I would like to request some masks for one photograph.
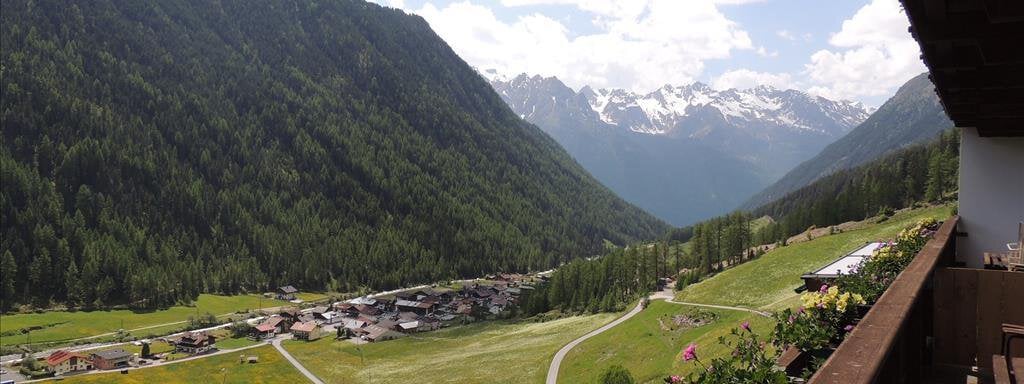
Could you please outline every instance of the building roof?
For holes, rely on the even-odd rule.
[[[291,294],[297,293],[298,291],[296,288],[291,285],[287,285],[279,288],[279,289],[282,293]]]
[[[418,328],[420,326],[420,322],[418,321],[412,321],[410,322],[401,323],[400,322],[399,327],[406,330]]]
[[[208,343],[212,344],[215,340],[215,337],[210,335],[205,332],[187,332],[180,336],[177,342],[181,342],[193,344],[199,344]]]
[[[60,364],[74,357],[85,359],[87,358],[85,355],[74,352],[63,350],[59,350],[52,353],[47,357],[46,362],[48,365],[52,366]]]
[[[254,328],[261,333],[269,332],[275,330],[276,326],[268,323],[263,323],[258,325]]]
[[[120,348],[115,349],[104,350],[91,353],[93,357],[97,357],[106,360],[113,360],[126,358],[131,356],[131,354],[125,350]]]
[[[349,300],[349,303],[356,304],[372,305],[376,304],[377,300],[373,298],[365,297],[360,297],[353,299]]]
[[[386,319],[385,320],[381,320],[376,323],[376,325],[385,328],[390,329],[394,329],[396,325],[400,324],[394,320],[390,320]]]
[[[261,325],[266,324],[271,325],[269,326],[275,327],[279,325],[284,319],[283,317],[276,315],[267,318]]]
[[[311,322],[298,322],[292,325],[293,326],[289,329],[294,332],[296,331],[303,332],[311,332],[316,329],[317,325],[315,322],[309,321]]]
[[[343,322],[345,328],[351,329],[355,329],[362,328],[366,326],[366,322],[361,320],[355,319],[344,319]]]
[[[958,127],[976,127],[980,136],[1024,136],[1024,49],[1020,49],[1024,36],[1024,7],[1017,1],[959,0],[901,0],[911,25],[910,31],[921,47],[922,58],[929,70],[931,79],[947,113]]]

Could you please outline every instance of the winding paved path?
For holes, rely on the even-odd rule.
[[[554,357],[549,367],[546,384],[556,384],[560,365],[567,353],[577,345],[588,339],[601,333],[627,320],[640,312],[643,308],[641,302],[629,312],[613,321],[570,342],[559,350]]]
[[[643,308],[641,302],[631,311],[611,322],[572,341],[560,349],[556,354],[550,364],[546,380],[546,384],[557,384],[557,378],[562,361],[569,351],[579,344],[588,339],[608,330],[638,314]],[[662,299],[669,303],[683,305],[749,312],[768,317],[772,314],[748,308],[727,306],[673,301],[674,293],[670,287],[664,290],[653,293],[649,296],[650,300]]]
[[[312,383],[317,384],[324,384],[324,382],[317,377],[311,372],[308,370],[285,350],[281,345],[281,340],[285,338],[275,338],[272,342],[273,346],[298,370],[309,379]]]

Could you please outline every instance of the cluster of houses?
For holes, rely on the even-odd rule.
[[[139,357],[121,348],[110,349],[90,352],[89,354],[64,350],[59,350],[52,353],[45,359],[45,370],[55,376],[61,376],[66,374],[87,371],[95,369],[104,370],[111,370],[122,369],[137,365]],[[165,340],[174,346],[176,352],[196,355],[206,353],[214,348],[216,337],[203,332],[187,332]]]
[[[251,329],[250,337],[257,340],[267,340],[283,333],[291,333],[294,339],[315,340],[333,333],[340,337],[353,337],[370,342],[393,339],[411,333],[435,330],[459,320],[481,318],[500,314],[516,304],[523,290],[533,289],[530,276],[515,274],[488,275],[492,283],[467,285],[458,290],[429,288],[373,298],[363,297],[327,306],[319,306],[300,311],[296,308],[287,309],[266,318]],[[119,347],[87,354],[63,350],[56,351],[45,359],[47,371],[56,376],[95,369],[108,370],[128,368],[139,363],[139,357]],[[174,346],[175,352],[196,355],[205,353],[215,348],[216,337],[205,332],[186,332],[179,335],[163,339]],[[282,300],[293,299],[298,291],[293,286],[284,286],[276,294]]]
[[[524,289],[532,289],[526,275],[504,274],[490,277],[495,281],[490,285],[473,284],[457,290],[429,288],[373,298],[363,297],[327,306],[319,306],[303,311],[291,309],[269,317],[253,328],[251,337],[258,340],[273,338],[279,334],[290,332],[295,339],[315,340],[326,335],[335,334],[340,337],[354,337],[371,342],[393,339],[411,333],[435,330],[459,320],[497,315],[515,305]]]

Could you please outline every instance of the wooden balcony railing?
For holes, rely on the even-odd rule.
[[[945,221],[905,270],[899,275],[847,337],[810,380],[810,384],[839,383],[847,384],[888,382],[897,383],[914,383],[923,382],[926,366],[930,362],[933,324],[933,304],[932,279],[937,268],[952,265],[955,259],[957,215]]]

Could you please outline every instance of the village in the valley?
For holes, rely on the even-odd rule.
[[[547,273],[533,274],[506,274],[490,275],[482,279],[455,282],[448,285],[430,285],[363,296],[341,301],[320,303],[304,302],[297,298],[300,290],[290,285],[279,287],[276,292],[263,294],[268,298],[289,301],[293,306],[272,308],[248,313],[248,318],[158,338],[54,350],[30,357],[46,371],[56,377],[102,371],[135,369],[188,359],[194,359],[248,348],[218,348],[217,339],[243,334],[251,341],[274,344],[286,339],[311,341],[331,337],[341,342],[361,343],[380,342],[460,324],[502,317],[512,311],[524,290],[532,290],[536,284],[547,280]],[[239,363],[256,363],[256,357],[241,353]],[[141,347],[140,352],[132,352],[132,346]]]

